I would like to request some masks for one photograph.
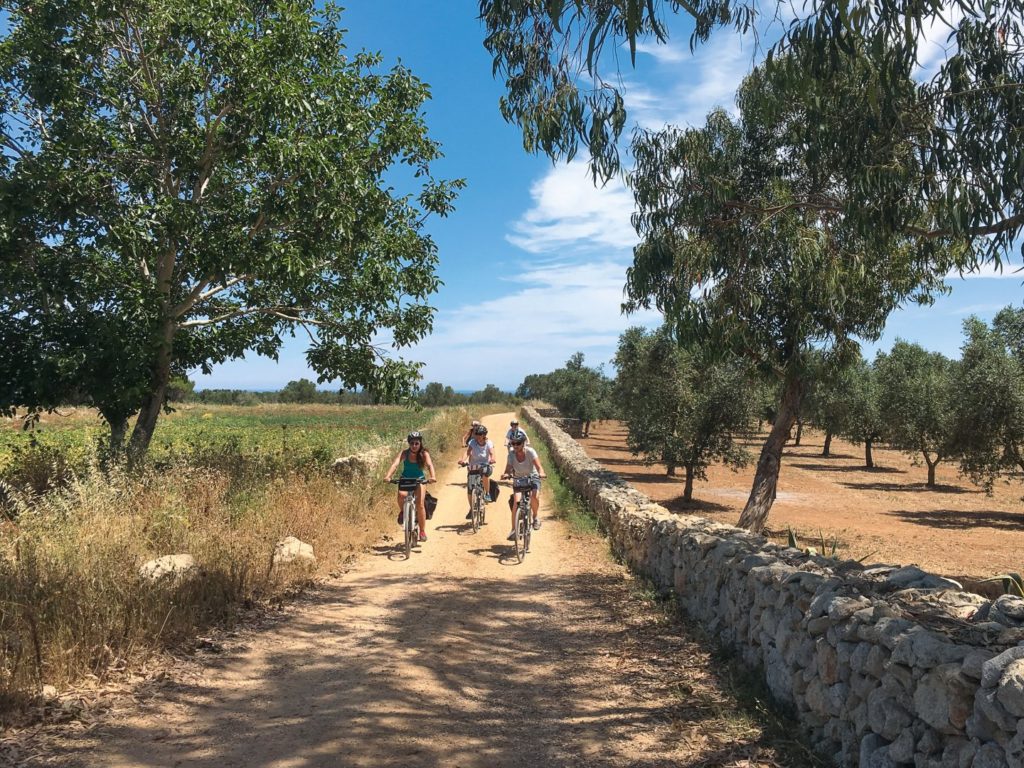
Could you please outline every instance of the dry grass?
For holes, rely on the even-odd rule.
[[[37,498],[20,500],[16,514],[0,526],[0,714],[14,711],[37,695],[43,684],[63,686],[90,674],[102,678],[109,669],[135,663],[153,650],[189,639],[204,627],[230,622],[242,607],[278,599],[310,579],[333,570],[348,557],[375,541],[391,520],[393,491],[375,476],[344,485],[327,476],[304,473],[240,483],[229,471],[180,462],[137,476],[95,470],[72,478],[66,486]],[[172,553],[191,553],[201,569],[197,578],[153,584],[139,580],[138,567],[148,559]],[[315,573],[270,568],[274,543],[290,534],[312,544],[319,562]],[[465,410],[447,410],[436,416],[426,428],[435,455],[456,447],[469,416]]]

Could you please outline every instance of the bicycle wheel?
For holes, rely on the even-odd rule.
[[[480,524],[482,501],[482,496],[479,488],[475,486],[472,493],[472,514],[471,516],[472,526],[474,533],[478,532]]]
[[[412,499],[411,494],[407,498],[404,509],[404,523],[405,535],[404,550],[406,559],[411,558],[411,551],[416,534],[415,521],[416,508],[414,499],[411,504],[408,499]]]
[[[515,549],[518,562],[521,563],[525,557],[526,551],[528,523],[528,517],[523,505],[521,503],[517,512],[515,530]]]

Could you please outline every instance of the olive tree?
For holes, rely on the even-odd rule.
[[[379,55],[346,51],[338,9],[319,9],[312,0],[109,0],[8,0],[6,32],[0,43],[0,206],[0,407],[53,407],[75,392],[83,392],[110,424],[114,445],[122,443],[131,415],[139,413],[129,442],[132,456],[144,455],[166,398],[170,376],[253,353],[275,357],[285,338],[298,332],[309,340],[307,361],[321,379],[370,388],[379,399],[396,399],[414,391],[419,365],[390,356],[387,346],[404,347],[428,334],[433,318],[427,299],[438,288],[436,246],[423,229],[427,216],[448,214],[460,182],[434,179],[430,166],[440,155],[439,145],[428,136],[421,112],[430,89],[401,65],[383,72]]]
[[[1007,348],[1007,336],[991,328],[974,316],[964,321],[965,338],[956,377],[956,436],[960,457],[961,472],[990,492],[994,482],[1001,472],[1008,470],[1024,470],[1024,366]],[[1001,318],[1004,329],[1007,315],[1001,313]]]
[[[885,422],[881,409],[881,395],[876,368],[859,356],[844,372],[848,387],[846,391],[849,398],[847,416],[840,434],[857,444],[864,444],[865,468],[874,469],[873,447],[885,435]]]
[[[750,457],[734,438],[750,428],[754,419],[755,402],[745,362],[735,358],[720,360],[709,350],[680,346],[665,328],[652,333],[640,328],[630,328],[620,337],[615,362],[616,369],[615,396],[619,411],[628,428],[628,447],[650,463],[663,462],[672,476],[678,466],[685,469],[683,501],[691,502],[694,479],[706,479],[706,470],[713,462],[720,461],[733,468],[744,467]]]
[[[936,486],[935,473],[938,463],[957,456],[955,364],[940,353],[930,352],[919,345],[897,340],[889,353],[879,353],[875,362],[881,399],[880,412],[885,424],[886,438],[891,445],[923,460],[927,467],[927,486]]]

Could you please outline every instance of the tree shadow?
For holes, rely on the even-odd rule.
[[[872,490],[894,492],[911,492],[918,493],[927,492],[958,495],[963,494],[979,493],[982,491],[967,489],[959,486],[941,485],[929,486],[925,483],[899,483],[877,482],[843,482],[840,484],[851,489],[864,490]]]
[[[924,511],[916,510],[895,510],[884,514],[898,518],[906,522],[927,527],[951,530],[961,530],[979,527],[985,527],[1013,531],[1024,531],[1024,514],[997,510],[970,510],[937,509]]]
[[[626,761],[638,768],[652,768],[665,764],[660,753],[636,753],[630,739],[678,713],[671,699],[654,706],[627,696],[609,697],[606,678],[581,661],[599,658],[630,641],[630,627],[609,622],[599,595],[603,587],[622,583],[619,576],[596,572],[568,577],[533,575],[514,580],[488,578],[460,584],[424,577],[421,584],[388,604],[385,620],[336,624],[327,612],[302,612],[279,629],[279,637],[255,663],[243,655],[221,661],[223,674],[246,681],[244,685],[214,688],[202,678],[160,687],[159,698],[187,721],[140,724],[116,720],[103,726],[103,747],[123,763],[145,768],[166,765],[168,753],[196,768],[219,768],[223,766],[326,765],[422,766],[432,768],[454,765],[620,766]],[[572,632],[558,631],[544,596],[554,592],[571,595]],[[713,728],[714,711],[688,716],[690,726]],[[408,582],[401,574],[382,578],[372,576],[377,587],[390,581],[403,586]],[[328,592],[357,591],[359,584],[338,584]],[[444,593],[444,603],[423,598]],[[71,743],[87,734],[71,734]]]
[[[729,512],[734,510],[730,506],[702,499],[691,499],[688,503],[681,498],[676,498],[670,500],[658,502],[663,506],[670,511],[679,514],[699,514],[703,512]]]
[[[898,474],[903,473],[903,470],[893,468],[876,466],[871,468],[860,465],[851,466],[847,465],[838,465],[834,466],[826,463],[802,463],[790,462],[789,466],[796,468],[814,471],[819,471],[882,474]]]

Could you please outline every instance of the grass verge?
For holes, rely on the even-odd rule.
[[[230,624],[244,608],[277,602],[373,543],[393,524],[393,488],[379,481],[381,472],[342,484],[326,471],[257,473],[249,462],[237,469],[228,461],[209,466],[185,454],[134,475],[92,467],[69,475],[66,484],[38,496],[21,495],[0,522],[0,723],[6,723],[36,699],[45,684],[62,688],[87,678],[100,682],[112,670],[134,666],[155,650],[188,642],[207,626]],[[458,448],[469,417],[466,408],[441,410],[421,428],[435,457]],[[149,559],[175,553],[191,553],[199,567],[194,577],[152,583],[139,578],[138,567]],[[271,567],[275,542],[290,534],[312,545],[318,561],[315,571]]]

